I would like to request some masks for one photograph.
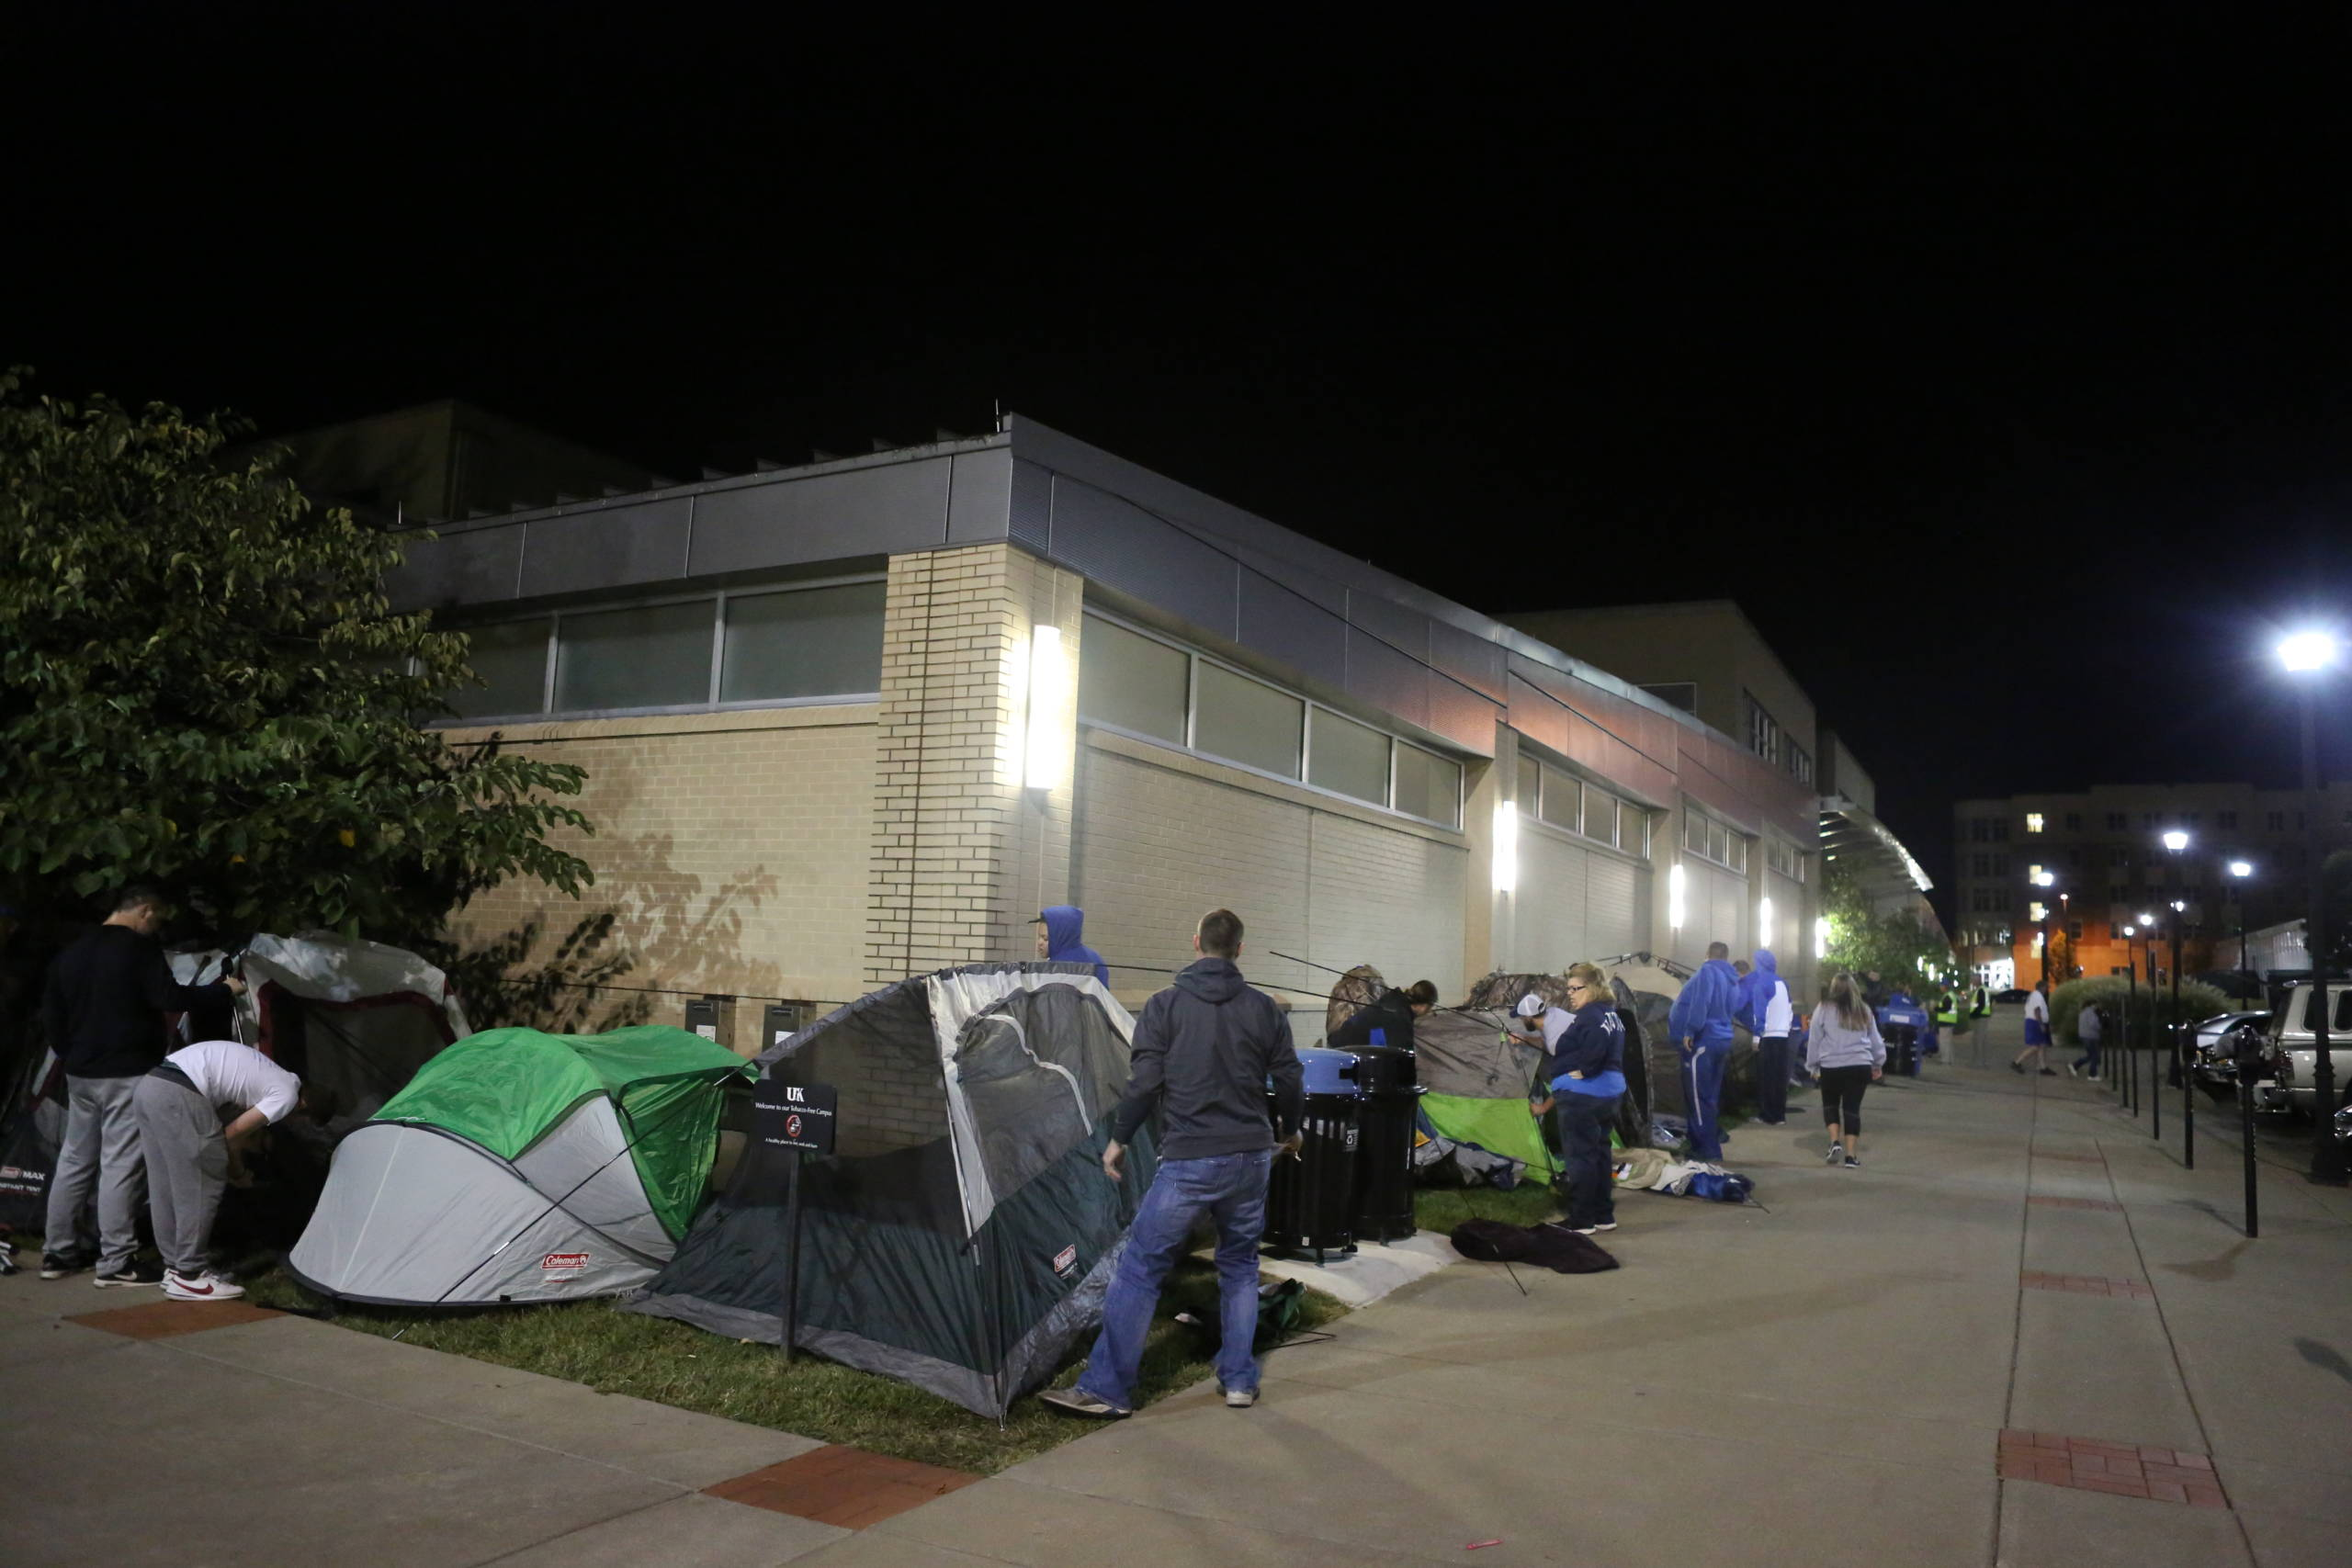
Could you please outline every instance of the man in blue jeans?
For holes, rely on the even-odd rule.
[[[1221,1342],[1216,1368],[1227,1406],[1246,1409],[1258,1398],[1259,1369],[1253,1348],[1258,1314],[1258,1254],[1272,1160],[1298,1149],[1304,1077],[1285,1013],[1263,994],[1249,987],[1233,961],[1241,953],[1242,921],[1227,909],[1204,915],[1193,941],[1197,959],[1148,1002],[1134,1029],[1130,1081],[1114,1115],[1102,1165],[1111,1180],[1122,1180],[1125,1146],[1157,1105],[1163,1114],[1159,1168],[1133,1224],[1105,1302],[1102,1327],[1081,1376],[1071,1389],[1046,1391],[1041,1399],[1069,1413],[1112,1419],[1133,1412],[1140,1359],[1164,1279],[1185,1250],[1194,1223],[1206,1213],[1217,1225]],[[1274,1089],[1274,1125],[1268,1118],[1267,1084]]]

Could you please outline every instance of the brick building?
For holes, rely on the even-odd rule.
[[[2175,899],[2185,904],[2183,966],[2189,973],[2233,964],[2239,922],[2258,929],[2302,915],[2308,897],[2310,827],[2302,791],[2235,784],[2098,785],[2086,791],[1960,801],[1954,812],[1955,923],[1961,942],[1979,965],[2007,958],[2024,985],[2041,976],[2041,931],[2064,932],[2075,949],[2070,966],[2086,975],[2119,974],[2133,957],[2147,964],[2144,938],[2132,937],[2140,913],[2153,915],[2161,930]],[[2352,788],[2334,785],[2324,792],[2319,831],[2328,852],[2352,840]],[[2175,829],[2188,834],[2189,845],[2177,857],[2163,847],[2162,835]],[[2233,862],[2252,868],[2245,879],[2230,874]],[[2046,889],[2033,880],[2039,872],[2052,878]]]
[[[1821,804],[1808,781],[1673,704],[1531,636],[1028,420],[983,436],[438,525],[390,584],[397,602],[471,631],[486,688],[467,694],[452,739],[505,743],[586,767],[595,885],[577,905],[528,883],[499,887],[462,912],[465,933],[487,941],[537,921],[542,955],[583,919],[609,911],[629,985],[738,997],[729,1043],[755,1047],[761,998],[830,1003],[937,965],[1028,955],[1031,917],[1045,903],[1082,905],[1090,941],[1115,964],[1114,988],[1138,1001],[1185,959],[1196,915],[1225,903],[1250,922],[1248,973],[1304,1000],[1326,991],[1330,977],[1272,953],[1433,981],[1451,998],[1481,973],[1650,951],[1697,959],[1709,941],[1776,942],[1793,983],[1808,984]]]

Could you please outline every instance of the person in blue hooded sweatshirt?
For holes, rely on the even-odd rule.
[[[1740,980],[1730,964],[1728,945],[1717,941],[1707,948],[1707,960],[1677,995],[1669,1012],[1668,1032],[1680,1052],[1691,1157],[1703,1162],[1720,1162],[1723,1150],[1718,1117],[1722,1082],[1732,1048]]]
[[[1082,942],[1083,911],[1072,906],[1047,906],[1036,918],[1036,954],[1042,961],[1091,964],[1099,981],[1108,989],[1110,983],[1108,967],[1099,953]]]
[[[1759,1123],[1778,1126],[1785,1122],[1790,1076],[1790,1043],[1794,1010],[1789,988],[1777,971],[1775,955],[1767,948],[1755,951],[1753,969],[1742,978],[1736,1019],[1756,1038],[1758,1053],[1756,1072]]]

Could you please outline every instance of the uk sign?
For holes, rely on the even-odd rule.
[[[837,1117],[837,1091],[833,1086],[819,1084],[794,1085],[763,1081],[754,1088],[752,1134],[758,1142],[770,1146],[797,1149],[808,1155],[829,1156],[834,1151]]]

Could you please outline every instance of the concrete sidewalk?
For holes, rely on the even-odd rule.
[[[2352,1197],[2271,1179],[2263,1239],[2248,1244],[2231,1225],[2236,1167],[2185,1174],[2086,1084],[1934,1066],[1927,1079],[1872,1089],[1864,1169],[1826,1169],[1809,1095],[1788,1128],[1737,1133],[1731,1163],[1757,1177],[1763,1211],[1631,1194],[1609,1243],[1624,1269],[1585,1278],[1464,1264],[1343,1322],[1333,1343],[1279,1352],[1259,1408],[1229,1413],[1204,1388],[811,1555],[810,1565],[1015,1563],[1091,1568],[1111,1559],[1184,1564],[1459,1562],[1502,1563],[2096,1565],[2342,1564],[2352,1526]]]
[[[1046,1565],[1462,1562],[1674,1563],[2193,1565],[2342,1563],[2352,1526],[2352,1201],[2266,1168],[2262,1239],[2236,1233],[2237,1163],[2220,1156],[2189,1174],[2087,1084],[1941,1066],[1870,1092],[1864,1169],[1825,1168],[1809,1094],[1787,1128],[1739,1130],[1731,1163],[1757,1178],[1760,1209],[1627,1194],[1610,1246],[1625,1268],[1589,1277],[1461,1263],[1341,1322],[1332,1342],[1278,1352],[1257,1409],[1227,1412],[1207,1386],[897,1516],[825,1523],[752,1506],[771,1465],[819,1467],[849,1451],[283,1316],[146,1340],[61,1320],[153,1298],[22,1276],[0,1282],[0,1457],[14,1483],[0,1552],[10,1564],[144,1563]]]

